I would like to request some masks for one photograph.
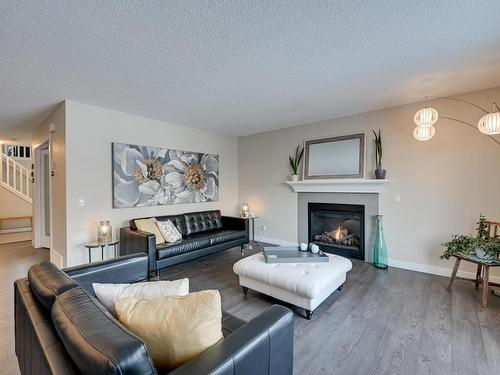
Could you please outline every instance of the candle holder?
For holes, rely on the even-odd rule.
[[[112,228],[110,224],[110,221],[100,221],[98,227],[98,232],[97,241],[100,242],[108,242],[112,240]]]
[[[243,218],[249,218],[250,214],[249,207],[247,203],[245,202],[243,202],[242,208],[240,216]]]

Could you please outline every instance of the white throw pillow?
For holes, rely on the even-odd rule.
[[[175,226],[170,220],[165,220],[167,221],[157,221],[157,224],[162,235],[166,242],[170,242],[169,243],[178,241],[182,239],[182,236],[178,229]]]
[[[109,284],[93,283],[92,285],[95,293],[98,299],[107,309],[111,313],[116,317],[115,303],[117,299],[131,298],[149,300],[161,297],[172,296],[183,296],[189,294],[189,279],[187,278],[171,281],[161,281],[145,282],[133,284]]]

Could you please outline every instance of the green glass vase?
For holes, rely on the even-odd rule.
[[[376,229],[374,245],[373,252],[373,265],[378,268],[384,269],[388,267],[387,253],[387,249],[384,236],[383,230],[382,219],[382,215],[377,215],[376,220]]]

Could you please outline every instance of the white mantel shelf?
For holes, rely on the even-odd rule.
[[[372,179],[308,179],[310,180],[290,181],[286,181],[286,184],[292,187],[293,190],[298,193],[324,192],[341,193],[381,193],[385,186],[391,181],[386,179],[382,180]]]

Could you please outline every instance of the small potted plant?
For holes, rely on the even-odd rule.
[[[382,168],[382,157],[383,151],[381,137],[381,131],[379,128],[378,133],[373,130],[372,131],[375,137],[374,141],[375,145],[375,152],[376,166],[375,175],[376,179],[385,179],[386,177],[386,170]]]
[[[443,259],[448,259],[452,256],[457,255],[465,256],[474,255],[481,259],[491,260],[498,259],[500,252],[500,239],[497,237],[490,237],[486,229],[485,219],[481,214],[478,224],[478,234],[476,237],[468,235],[454,235],[451,240],[442,245],[447,248],[440,257]]]
[[[292,174],[291,177],[291,181],[298,181],[299,176],[298,175],[298,169],[304,153],[304,148],[300,146],[300,143],[297,147],[293,156],[291,154],[289,157],[289,162]]]

